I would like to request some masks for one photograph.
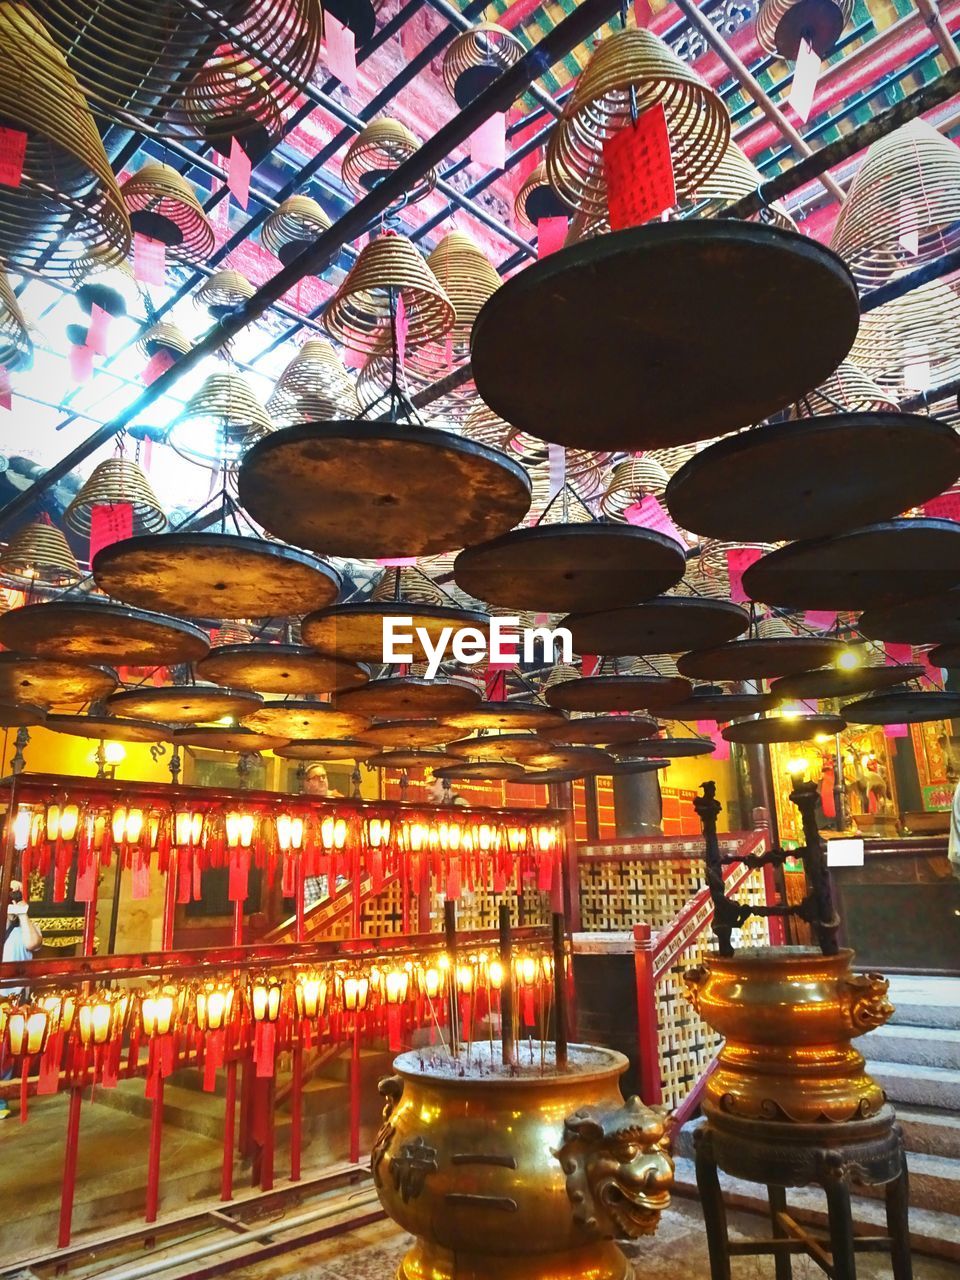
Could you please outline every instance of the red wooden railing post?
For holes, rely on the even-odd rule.
[[[158,1214],[161,1146],[162,1141],[164,1092],[164,1078],[158,1069],[154,1078],[154,1086],[152,1099],[151,1122],[149,1142],[145,1221],[149,1223],[155,1222]]]
[[[355,1013],[355,1021],[349,1077],[349,1158],[351,1163],[358,1163],[360,1156],[360,1131],[361,1087],[360,1070],[361,1066],[360,1049],[360,1022],[359,1015]]]
[[[81,1109],[82,1091],[80,1087],[71,1087],[70,1095],[65,1146],[58,1237],[58,1248],[64,1248],[70,1243],[72,1227],[72,1216],[75,1190]]]
[[[662,1100],[661,1076],[654,968],[654,945],[649,924],[636,924],[633,929],[637,1000],[638,1056],[637,1079],[641,1100],[648,1105],[659,1104]]]
[[[221,1177],[221,1200],[226,1201],[231,1200],[233,1193],[233,1172],[237,1100],[237,1082],[238,1064],[236,1058],[232,1056],[228,1046],[228,1060],[226,1064],[226,1085],[222,1172]]]

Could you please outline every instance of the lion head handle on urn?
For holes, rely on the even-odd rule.
[[[895,1010],[888,997],[889,981],[876,971],[849,976],[845,982],[849,1003],[849,1013],[853,1034],[858,1035],[881,1026],[886,1023]]]
[[[644,1105],[635,1095],[617,1110],[585,1105],[565,1120],[563,1144],[556,1153],[566,1178],[566,1190],[573,1207],[574,1220],[592,1232],[609,1238],[635,1238],[656,1232],[661,1212],[669,1203],[674,1170],[664,1133],[665,1115]]]

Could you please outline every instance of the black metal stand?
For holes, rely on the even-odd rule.
[[[748,1255],[773,1256],[776,1280],[792,1280],[791,1258],[795,1253],[809,1256],[831,1280],[856,1280],[857,1252],[890,1252],[894,1280],[913,1280],[908,1218],[908,1176],[901,1131],[892,1108],[885,1106],[874,1118],[838,1124],[799,1125],[764,1121],[740,1121],[727,1125],[711,1119],[695,1132],[696,1178],[706,1226],[712,1280],[731,1280],[730,1257]],[[767,1186],[772,1235],[764,1238],[730,1240],[718,1171]],[[853,1227],[850,1196],[851,1184],[884,1186],[887,1236],[855,1235]],[[799,1225],[788,1209],[786,1188],[820,1184],[826,1194],[828,1223],[826,1236]]]

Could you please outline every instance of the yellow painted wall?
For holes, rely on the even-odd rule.
[[[730,822],[729,811],[730,803],[737,800],[737,787],[735,767],[731,759],[719,760],[713,755],[672,759],[668,769],[659,775],[662,786],[673,788],[698,791],[704,781],[714,781],[717,787],[716,795],[723,808],[718,821],[718,830],[727,831],[737,824]],[[697,736],[684,724],[675,721],[670,727],[672,735],[678,737],[688,737]]]

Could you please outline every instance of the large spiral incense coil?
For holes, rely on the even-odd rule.
[[[218,318],[229,313],[255,294],[254,286],[239,272],[231,269],[223,269],[215,272],[204,281],[193,294],[194,303],[199,307],[206,308],[213,316]]]
[[[607,194],[602,159],[605,140],[631,124],[631,90],[635,96],[636,110],[641,113],[658,104],[663,105],[669,135],[677,196],[681,201],[690,198],[716,169],[730,141],[730,118],[720,97],[658,37],[643,28],[629,28],[614,32],[601,41],[569,97],[548,145],[546,164],[551,184],[569,207],[597,217],[607,214]]]
[[[349,190],[359,198],[376,188],[385,177],[395,170],[418,150],[421,144],[414,134],[401,122],[383,116],[369,123],[350,143],[342,164],[342,178]],[[417,202],[429,193],[437,183],[436,171],[432,169],[412,186],[403,199],[406,204]]]
[[[499,450],[505,450],[514,432],[513,428],[501,418],[478,397],[473,404],[464,422],[462,429],[463,435],[477,442]]]
[[[147,236],[173,250],[177,257],[189,262],[203,262],[216,246],[214,230],[192,186],[175,168],[157,161],[148,161],[120,186],[121,192],[129,212],[133,231]]]
[[[78,240],[89,250],[97,249],[116,263],[124,260],[131,246],[131,230],[128,214],[85,97],[64,57],[31,7],[16,0],[5,0],[0,6],[0,118],[6,127],[28,135],[20,185],[0,185],[0,258],[10,268],[42,269],[45,274],[61,275],[70,269]]]
[[[883,390],[902,400],[921,390],[941,386],[960,378],[960,298],[950,285],[941,281],[932,281],[865,313],[849,356],[850,360],[861,367]]]
[[[579,677],[581,673],[579,668],[567,663],[557,663],[550,668],[543,682],[543,690]]]
[[[609,519],[626,523],[626,511],[650,495],[660,496],[664,493],[669,478],[663,466],[654,458],[649,455],[626,459],[614,465],[600,504],[602,513]]]
[[[412,604],[441,606],[449,603],[435,583],[416,567],[395,567],[385,569],[374,585],[369,599],[379,603],[386,603],[394,601],[408,602]]]
[[[481,22],[459,34],[448,47],[442,63],[442,73],[445,86],[460,108],[464,108],[505,71],[517,63],[524,54],[524,45],[510,31],[492,22]]]
[[[225,156],[230,154],[235,139],[254,163],[263,158],[282,135],[283,105],[267,75],[252,62],[238,61],[231,53],[214,58],[205,65],[185,90],[182,102],[184,114],[191,131]]]
[[[686,444],[666,448],[651,450],[646,456],[654,460],[662,466],[669,477],[682,467],[697,451],[697,446],[693,444]]]
[[[620,659],[615,662],[616,675],[630,675],[645,676],[656,675],[669,679],[680,677],[676,661],[672,655],[662,654],[652,654],[642,658]]]
[[[443,338],[453,327],[456,317],[453,305],[420,253],[406,236],[386,234],[372,240],[362,248],[353,266],[328,305],[323,317],[323,323],[328,332],[348,349],[374,353],[389,329],[398,296],[403,298],[407,322],[407,349]]]
[[[272,420],[241,375],[228,369],[208,376],[202,385],[190,398],[171,430],[168,441],[175,450],[188,460],[206,466],[235,467],[248,447],[275,428]]]
[[[837,369],[827,380],[792,407],[790,416],[794,418],[805,418],[842,412],[857,413],[896,412],[899,406],[894,397],[884,390],[851,360],[844,360]]]
[[[728,552],[749,551],[756,551],[762,556],[774,550],[774,544],[755,542],[733,542],[714,539],[704,539],[701,543],[699,559],[699,567],[702,574],[716,581],[720,598],[729,598],[731,589],[728,556]]]
[[[576,212],[570,221],[564,243],[564,247],[568,247],[576,243],[592,239],[609,233],[611,229],[606,211],[601,215]]]
[[[832,247],[846,260],[861,288],[876,288],[902,268],[912,269],[955,251],[960,243],[960,153],[954,143],[925,121],[917,118],[871,145],[858,170],[833,230]]]
[[[138,340],[138,348],[145,357],[150,358],[163,350],[175,358],[190,350],[192,344],[179,327],[167,321],[160,321],[149,328]]]
[[[134,534],[149,534],[161,532],[167,526],[167,518],[147,477],[136,461],[122,457],[113,457],[105,460],[96,466],[64,513],[65,522],[76,533],[86,535],[90,532],[94,507],[128,503],[132,507],[133,529]]]
[[[0,577],[29,583],[38,582],[50,586],[63,586],[76,583],[82,575],[75,557],[61,530],[43,521],[26,525],[13,536],[8,544],[0,553]]]
[[[279,113],[292,104],[317,67],[322,41],[321,0],[277,0],[269,5],[259,0],[217,0],[216,5],[203,6],[191,0],[105,0],[93,8],[82,0],[37,0],[35,5],[97,113],[129,124],[130,118],[183,131],[191,129],[190,111],[183,98],[211,62],[216,63],[214,77],[206,79],[199,95],[205,106],[201,126],[207,125],[214,90],[235,104],[244,96],[243,83],[256,82],[259,91],[272,101]]]
[[[731,139],[716,168],[701,184],[692,197],[699,217],[714,217],[742,197],[755,192],[762,182],[762,175],[735,142]],[[797,231],[796,224],[782,204],[776,203],[767,207],[765,214],[766,220],[783,229]]]
[[[315,338],[305,342],[280,376],[265,406],[277,427],[288,427],[301,423],[356,418],[361,411],[355,387],[338,355],[327,340]]]
[[[683,579],[669,594],[686,597],[702,597],[710,599],[728,599],[728,591],[715,574],[708,573],[699,563],[699,557],[691,562]]]
[[[134,276],[130,263],[126,260],[116,261],[111,253],[97,247],[84,253],[73,261],[70,270],[74,285],[77,300],[82,310],[89,315],[94,304],[114,317],[130,314],[134,309],[140,293],[140,288]]]
[[[779,615],[766,615],[757,623],[756,632],[757,637],[761,639],[784,639],[794,637],[797,633],[789,624],[785,618]]]
[[[791,60],[796,60],[801,39],[806,38],[821,59],[826,58],[833,50],[853,11],[853,0],[761,0],[756,21],[756,35],[758,43],[764,51]]]
[[[540,220],[549,217],[569,217],[569,209],[559,197],[550,184],[544,162],[540,162],[531,172],[522,184],[517,192],[514,203],[514,216],[520,224],[529,229],[536,229]]]
[[[443,342],[426,343],[411,350],[407,357],[407,365],[412,369],[434,379],[469,353],[469,344],[474,322],[482,306],[503,282],[492,264],[472,238],[461,231],[453,231],[443,238],[425,260],[453,305],[457,317],[453,329]]]
[[[22,312],[16,295],[5,273],[0,268],[0,368],[11,371],[25,367],[32,361],[33,347],[27,323]]]
[[[311,198],[303,195],[294,195],[285,200],[266,217],[261,230],[261,242],[266,249],[286,265],[313,244],[314,240],[331,226],[331,222],[319,204]]]

